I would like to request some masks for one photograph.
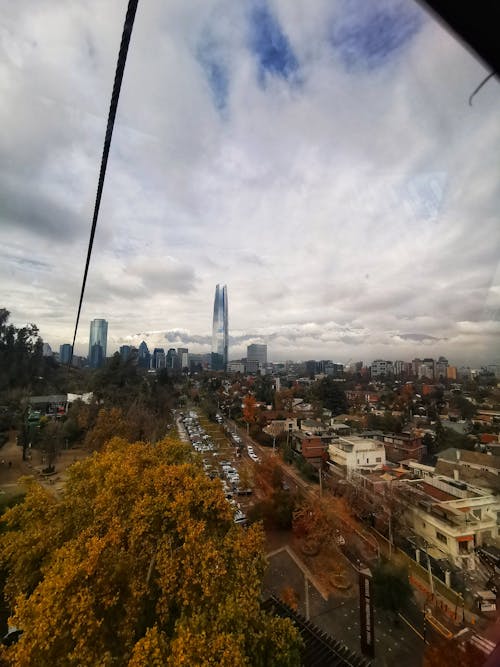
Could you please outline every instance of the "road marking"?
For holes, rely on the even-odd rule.
[[[453,637],[453,633],[447,628],[439,621],[430,614],[426,614],[426,619],[434,628],[438,632],[447,639],[451,639]]]
[[[413,631],[416,635],[426,643],[428,644],[424,637],[400,612],[398,615]]]

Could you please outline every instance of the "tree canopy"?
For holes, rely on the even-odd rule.
[[[243,417],[244,421],[248,424],[255,422],[257,415],[257,403],[255,397],[251,394],[247,394],[243,400]]]
[[[120,438],[114,438],[97,454],[72,466],[61,499],[31,480],[27,484],[26,500],[4,514],[4,530],[0,538],[0,559],[8,574],[5,592],[13,612],[11,622],[24,631],[18,643],[8,648],[3,647],[1,657],[6,665],[127,665],[135,667],[147,665],[298,665],[300,639],[291,622],[266,615],[260,608],[261,583],[265,566],[262,528],[257,525],[244,530],[234,524],[232,513],[218,482],[209,480],[194,461],[191,448],[174,440],[163,440],[153,445],[140,442],[130,444]]]
[[[4,308],[0,308],[0,391],[15,387],[25,387],[30,386],[35,378],[41,375],[43,371],[42,341],[38,334],[38,329],[33,323],[20,328],[8,323],[10,312]]]
[[[474,404],[462,395],[458,394],[458,395],[453,396],[450,402],[450,406],[455,409],[459,411],[461,418],[466,420],[472,418],[476,413],[476,408]]]
[[[408,571],[404,568],[398,567],[389,562],[382,562],[373,570],[373,581],[376,606],[391,611],[395,614],[406,607],[414,594],[408,579]]]
[[[327,376],[316,382],[312,385],[311,390],[312,398],[319,401],[322,405],[322,407],[331,411],[335,415],[341,414],[347,412],[348,408],[348,402],[343,388],[331,377]]]

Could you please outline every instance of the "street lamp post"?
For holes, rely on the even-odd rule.
[[[393,541],[392,530],[392,510],[390,506],[389,509],[389,523],[388,527],[389,531],[389,560],[392,560],[392,545]]]
[[[424,541],[424,547],[426,551],[427,561],[428,570],[429,576],[429,582],[431,595],[434,596],[434,585],[432,572],[430,559],[428,549],[428,545],[427,541]]]

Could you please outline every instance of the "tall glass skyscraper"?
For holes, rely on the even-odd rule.
[[[107,340],[108,322],[103,319],[94,319],[90,325],[89,352],[89,364],[91,368],[97,368],[103,365],[104,361],[106,358]]]
[[[215,292],[213,322],[212,343],[212,352],[221,356],[222,360],[223,370],[227,370],[228,356],[228,312],[227,285],[221,286],[217,283]]]
[[[61,364],[68,364],[70,360],[72,352],[72,345],[67,343],[60,346],[59,356],[59,360]]]
[[[149,351],[148,347],[145,341],[142,341],[138,349],[138,365],[142,368],[149,369],[150,365],[151,355]]]

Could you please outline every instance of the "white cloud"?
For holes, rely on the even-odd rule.
[[[194,349],[208,350],[214,285],[228,283],[233,356],[244,354],[248,339],[268,340],[270,357],[332,358],[413,357],[421,349],[461,362],[482,363],[498,357],[499,257],[498,86],[492,81],[469,108],[468,97],[485,72],[457,42],[415,5],[387,0],[376,18],[369,9],[348,13],[345,2],[269,0],[266,19],[282,53],[257,50],[248,5],[221,0],[193,3],[152,1],[139,6],[127,64],[78,339],[82,352],[87,348],[88,321],[96,316],[108,318],[111,347],[140,331],[181,332]],[[52,346],[71,340],[84,263],[110,95],[125,8],[122,2],[35,3],[25,0],[1,7],[0,110],[1,238],[4,257],[0,263],[4,302],[15,322],[35,321]],[[387,31],[381,44],[363,38],[376,20]],[[349,31],[353,21],[361,26],[355,41]],[[158,344],[164,333],[151,334]],[[419,343],[411,334],[428,336]]]

